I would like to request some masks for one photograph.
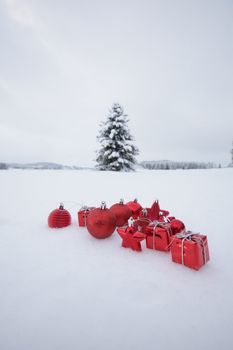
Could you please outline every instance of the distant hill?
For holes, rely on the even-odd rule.
[[[38,162],[34,163],[4,163],[7,169],[23,169],[42,170],[66,170],[79,170],[84,169],[84,168],[76,166],[72,166],[64,165],[56,163],[48,162]]]

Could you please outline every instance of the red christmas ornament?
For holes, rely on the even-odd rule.
[[[96,238],[101,239],[109,237],[114,231],[116,227],[116,217],[114,213],[109,209],[106,208],[106,205],[103,201],[102,204],[100,208],[92,209],[87,217],[87,229],[90,234]]]
[[[58,209],[53,210],[49,215],[48,220],[48,226],[51,228],[62,228],[70,225],[71,223],[71,217],[70,213],[66,210],[64,208],[63,204],[61,203]]]
[[[145,218],[149,219],[149,214],[150,208],[142,208],[139,214],[138,219],[141,218]]]
[[[159,219],[160,212],[160,208],[158,200],[155,200],[151,207],[152,208],[147,208],[148,216],[149,219],[153,221]]]
[[[170,222],[170,227],[172,231],[172,233],[173,235],[179,233],[184,230],[185,230],[185,226],[183,222],[181,220],[175,219]]]
[[[136,231],[142,232],[144,233],[147,226],[152,222],[148,217],[148,212],[147,208],[143,208],[145,209],[142,209],[139,216],[133,223],[133,227],[134,227]]]
[[[126,204],[128,206],[132,213],[132,216],[135,220],[140,214],[141,209],[142,211],[142,207],[138,202],[136,198],[134,201],[131,201]]]
[[[146,235],[143,233],[136,231],[136,233],[133,227],[128,227],[126,228],[118,228],[117,231],[118,232],[122,239],[122,247],[129,248],[130,248],[135,251],[140,251],[142,250],[140,242],[146,238]]]
[[[121,198],[120,202],[115,204],[110,207],[110,210],[115,214],[116,218],[116,226],[122,226],[126,224],[127,224],[129,218],[131,217],[132,213],[128,206],[125,204],[124,204],[122,199]]]

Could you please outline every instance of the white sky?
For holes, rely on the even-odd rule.
[[[140,0],[81,0],[0,0],[0,161],[54,161],[88,166],[95,157],[95,151],[98,147],[96,140],[100,122],[106,118],[108,110],[113,102],[120,102],[130,118],[130,129],[140,150],[139,160],[154,160],[159,159],[212,161],[226,164],[230,162],[230,151],[233,135],[233,2],[225,0]]]

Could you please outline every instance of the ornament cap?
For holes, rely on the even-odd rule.
[[[104,210],[105,208],[106,210],[106,202],[104,201],[101,202],[101,207],[100,208]]]
[[[136,199],[135,197],[134,202],[137,203],[138,201],[137,197]]]
[[[59,206],[59,210],[64,210],[64,204],[61,202]]]
[[[147,216],[147,209],[145,208],[143,208],[141,214],[142,212],[142,216]]]
[[[121,198],[119,204],[123,205],[124,203],[124,199]]]
[[[133,227],[134,223],[134,221],[133,217],[130,217],[128,221],[128,225],[129,227]]]

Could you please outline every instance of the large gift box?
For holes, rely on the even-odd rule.
[[[171,240],[172,234],[170,223],[159,222],[155,222],[147,226],[145,232],[147,236],[146,239],[146,244],[147,248],[162,251],[167,251],[171,250],[169,245]]]
[[[171,242],[171,249],[172,261],[178,263],[182,264],[193,269],[198,270],[209,260],[209,253],[207,237],[206,235],[192,233],[188,231],[174,235]]]
[[[89,207],[85,206],[81,208],[78,212],[78,222],[80,227],[86,227],[87,217],[92,209],[94,209],[94,207]]]

